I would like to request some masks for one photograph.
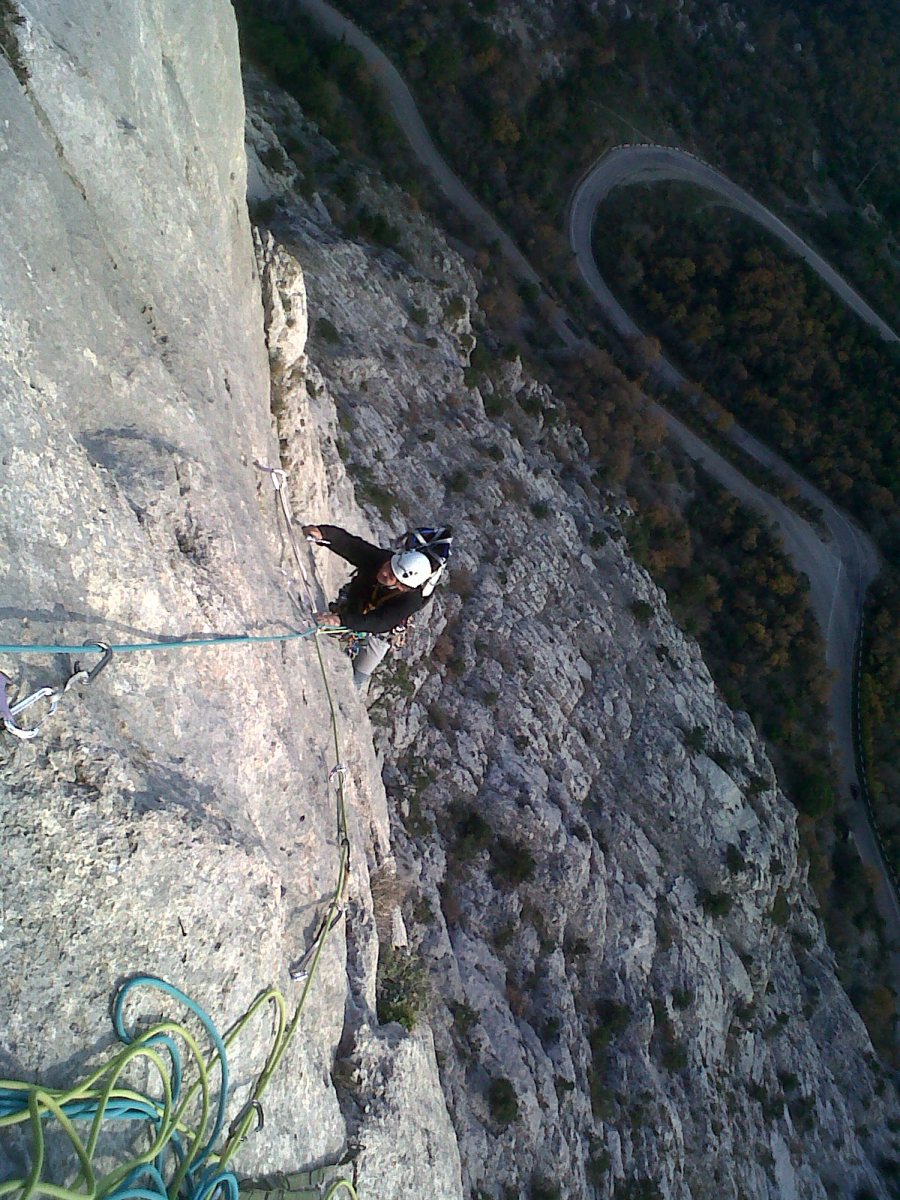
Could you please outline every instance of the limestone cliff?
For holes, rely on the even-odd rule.
[[[725,706],[694,644],[674,626],[663,595],[629,556],[619,502],[594,482],[585,445],[549,394],[512,361],[480,391],[464,373],[474,341],[468,315],[476,302],[475,281],[461,259],[400,193],[364,170],[356,179],[367,208],[393,222],[401,254],[341,234],[343,166],[290,102],[251,79],[249,134],[257,199],[269,198],[277,237],[303,267],[314,329],[306,378],[320,406],[325,387],[339,412],[339,448],[374,525],[383,538],[410,522],[451,522],[458,533],[455,571],[404,653],[381,673],[369,696],[391,801],[396,852],[416,887],[407,909],[414,944],[430,969],[435,997],[432,1015],[443,1083],[458,1134],[467,1194],[498,1196],[763,1197],[888,1196],[896,1184],[897,1096],[835,974],[798,851],[795,817],[748,717]],[[302,198],[310,183],[277,148],[279,135],[313,166],[325,194]]]

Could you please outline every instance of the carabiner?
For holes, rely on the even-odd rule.
[[[5,674],[0,671],[0,720],[7,731],[21,740],[29,740],[36,737],[44,720],[55,713],[60,699],[60,691],[50,687],[42,687],[30,695],[10,706],[6,694],[6,687],[11,682]],[[49,700],[49,712],[32,728],[24,728],[16,724],[15,718],[41,700]]]
[[[92,668],[88,670],[81,667],[79,662],[75,661],[73,679],[77,676],[85,675],[84,683],[92,683],[109,664],[113,656],[113,651],[109,644],[102,642],[84,642],[85,649],[95,649],[101,652],[102,656],[99,662]]]

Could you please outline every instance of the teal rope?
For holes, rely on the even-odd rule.
[[[123,1048],[107,1063],[71,1089],[57,1090],[10,1080],[0,1081],[0,1128],[28,1123],[32,1132],[33,1166],[28,1178],[0,1182],[0,1196],[16,1195],[22,1200],[50,1197],[56,1200],[213,1200],[238,1200],[237,1178],[220,1163],[214,1147],[223,1131],[229,1087],[227,1046],[270,994],[266,992],[228,1035],[220,1035],[208,1014],[180,989],[156,977],[143,975],[127,981],[117,993],[113,1011],[113,1025]],[[208,1055],[182,1022],[164,1020],[136,1038],[124,1025],[124,1006],[135,988],[152,988],[170,995],[198,1019],[213,1048]],[[115,1120],[146,1121],[151,1144],[132,1161],[99,1178],[92,1164],[102,1123]],[[68,1136],[81,1168],[77,1176],[66,1185],[54,1184],[43,1179],[46,1145],[42,1125],[54,1116]],[[137,1058],[156,1068],[162,1094],[156,1097],[123,1086],[122,1075]],[[76,1132],[74,1121],[90,1121],[87,1139]],[[195,1080],[188,1085],[185,1057],[193,1064]],[[212,1072],[218,1066],[219,1088],[212,1087]]]
[[[189,639],[127,644],[112,644],[108,648],[115,654],[136,651],[154,651],[171,649],[233,644],[244,644],[276,642],[308,638],[315,634],[318,627],[314,626],[306,630],[277,635],[251,635],[247,634],[223,635],[209,638]],[[13,654],[83,654],[87,651],[101,649],[100,643],[90,641],[79,645],[26,644],[0,644],[0,653]],[[329,631],[344,632],[336,627],[328,627]]]

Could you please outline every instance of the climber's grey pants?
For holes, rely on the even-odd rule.
[[[354,684],[358,690],[365,690],[368,685],[371,675],[386,655],[390,648],[390,643],[389,639],[380,635],[369,634],[363,643],[361,648],[353,660]]]

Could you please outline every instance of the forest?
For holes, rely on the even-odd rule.
[[[567,257],[561,222],[571,186],[587,165],[611,146],[625,142],[656,141],[693,150],[765,201],[783,209],[828,251],[888,320],[900,320],[897,256],[900,227],[900,103],[896,81],[900,76],[900,8],[890,0],[801,0],[790,7],[764,0],[740,10],[708,0],[646,0],[602,10],[580,0],[556,0],[542,6],[543,25],[530,40],[523,36],[498,0],[435,0],[425,10],[407,0],[386,5],[377,0],[340,0],[339,7],[369,30],[406,75],[429,126],[458,171],[484,201],[499,211],[525,249],[537,252],[564,284]]]
[[[659,339],[684,370],[748,428],[778,450],[838,503],[851,510],[889,552],[900,549],[900,407],[900,346],[890,345],[844,308],[801,260],[792,257],[743,216],[710,203],[708,196],[685,184],[663,184],[650,188],[623,188],[609,197],[598,214],[593,248],[602,272],[624,302]]]
[[[884,557],[883,575],[868,600],[860,701],[869,789],[895,870],[900,874],[900,729],[897,700],[900,689],[900,645],[896,636],[900,612],[900,476],[900,349],[885,342],[845,310],[800,260],[792,259],[742,216],[710,205],[708,197],[688,185],[622,189],[602,206],[595,229],[595,253],[602,270],[627,307],[665,344],[667,351],[724,409],[772,445],[870,529]]]

